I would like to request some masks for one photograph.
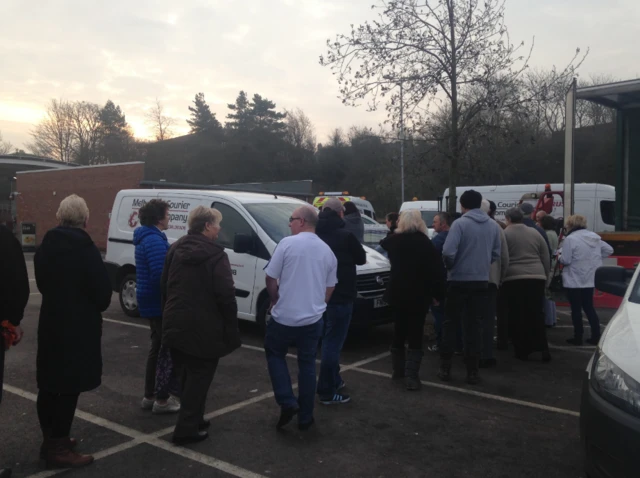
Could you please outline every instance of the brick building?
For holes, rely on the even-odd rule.
[[[144,178],[144,162],[134,162],[107,165],[76,167],[72,169],[29,171],[18,172],[16,176],[16,189],[19,193],[16,200],[17,218],[18,223],[34,223],[36,227],[36,244],[40,243],[46,231],[56,226],[57,222],[55,217],[60,201],[69,195],[76,194],[85,199],[91,212],[87,230],[100,250],[106,250],[109,216],[117,192],[123,189],[139,188]]]

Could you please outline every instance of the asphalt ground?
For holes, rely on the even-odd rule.
[[[25,336],[21,344],[7,352],[3,403],[0,409],[0,467],[13,467],[15,477],[64,475],[78,477],[229,477],[338,477],[578,477],[583,476],[578,424],[581,380],[594,347],[565,348],[565,339],[573,334],[567,309],[559,309],[557,328],[547,330],[553,361],[545,365],[534,354],[528,363],[512,359],[512,351],[496,351],[497,369],[481,370],[482,384],[474,386],[467,385],[461,356],[455,359],[452,382],[443,385],[437,378],[438,356],[426,351],[421,372],[424,388],[418,392],[407,392],[400,383],[391,381],[388,348],[393,330],[389,325],[349,339],[342,354],[343,374],[352,403],[329,407],[316,404],[316,427],[302,433],[293,425],[281,432],[274,430],[279,410],[273,398],[260,334],[252,324],[242,325],[243,347],[221,361],[208,397],[206,412],[212,423],[209,440],[189,447],[177,447],[169,442],[176,416],[156,416],[140,409],[149,336],[145,321],[124,316],[115,293],[110,308],[104,313],[103,338],[104,375],[101,388],[81,395],[71,435],[79,439],[79,452],[95,454],[96,462],[85,469],[44,471],[37,460],[41,439],[35,407],[36,383],[35,377],[36,333],[41,298],[33,281],[32,292],[23,323]],[[294,383],[297,372],[294,348],[289,363]],[[600,310],[601,323],[606,324],[614,311]],[[33,277],[32,259],[28,256],[29,277]]]

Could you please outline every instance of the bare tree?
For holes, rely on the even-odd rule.
[[[155,103],[150,110],[147,111],[146,116],[147,123],[153,130],[157,141],[161,141],[173,137],[173,127],[176,123],[174,118],[165,115],[165,108],[157,97]]]
[[[0,155],[10,154],[14,150],[13,146],[10,142],[4,141],[2,135],[1,130],[0,133]]]
[[[99,153],[102,137],[102,132],[100,114],[101,109],[99,105],[83,101],[81,102],[70,103],[68,111],[70,124],[73,131],[73,137],[72,148],[74,160],[81,164],[96,164],[99,160]]]
[[[34,153],[43,156],[49,156],[65,162],[71,162],[73,158],[73,148],[74,132],[72,123],[70,119],[70,111],[72,106],[68,101],[52,99],[46,109],[45,118],[30,132],[34,142],[28,144],[28,148]]]
[[[509,90],[527,68],[531,51],[521,51],[525,43],[515,45],[511,43],[504,21],[505,0],[381,0],[381,4],[373,7],[383,10],[377,21],[352,27],[350,34],[337,36],[335,41],[327,40],[328,56],[320,58],[320,63],[331,67],[337,76],[344,104],[355,105],[367,98],[370,109],[376,109],[385,96],[392,95],[386,105],[388,115],[396,126],[403,118],[418,128],[433,111],[430,107],[434,101],[441,103],[441,97],[450,109],[450,137],[445,151],[449,161],[449,188],[454,192],[458,182],[458,168],[461,152],[461,138],[466,128],[472,127],[474,118],[486,108],[506,108],[512,105],[504,98],[503,91]],[[462,98],[461,94],[466,88],[476,88],[483,93]],[[456,194],[450,194],[448,209],[455,212]],[[575,68],[572,61],[561,76],[572,76]],[[519,103],[526,99],[515,98]]]
[[[299,107],[293,110],[285,110],[286,117],[285,121],[286,129],[285,139],[296,148],[307,150],[312,152],[315,151],[316,143],[315,129],[310,119]]]

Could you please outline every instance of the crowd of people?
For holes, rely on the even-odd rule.
[[[440,355],[439,379],[452,381],[453,354],[463,355],[469,385],[480,382],[479,369],[497,366],[493,348],[506,349],[511,342],[516,359],[525,360],[537,352],[543,362],[551,361],[545,328],[555,324],[555,307],[547,289],[562,264],[562,278],[572,310],[574,336],[567,341],[574,346],[583,344],[582,309],[591,324],[590,344],[599,342],[600,324],[593,305],[594,273],[613,249],[587,228],[585,217],[576,215],[566,219],[566,236],[559,245],[555,219],[526,203],[506,211],[504,223],[495,219],[496,205],[470,189],[460,196],[461,215],[438,213],[432,223],[436,235],[431,239],[418,209],[386,215],[389,232],[378,247],[390,260],[391,273],[384,297],[393,311],[394,333],[390,346],[393,379],[404,379],[407,390],[420,390],[425,320],[430,309],[433,315],[437,341],[428,349]],[[134,233],[138,305],[141,316],[149,322],[150,338],[141,408],[156,414],[178,414],[172,441],[179,446],[207,439],[209,422],[204,419],[206,398],[220,359],[241,347],[233,275],[225,249],[216,242],[224,219],[217,209],[198,206],[188,215],[188,233],[170,246],[164,231],[169,225],[169,204],[155,198],[139,209],[140,226]],[[276,426],[281,429],[296,417],[302,432],[313,426],[316,397],[323,406],[350,402],[340,371],[340,355],[348,332],[356,295],[356,268],[368,259],[362,244],[362,221],[355,206],[331,197],[319,212],[309,205],[297,208],[289,219],[291,234],[280,242],[265,269],[271,319],[266,324],[264,348],[275,399],[281,410]],[[41,456],[48,467],[79,467],[92,463],[93,457],[75,452],[77,442],[70,433],[79,394],[99,387],[102,375],[102,314],[110,305],[112,289],[101,255],[86,230],[90,212],[83,198],[73,195],[63,199],[56,215],[59,225],[46,233],[34,257],[36,282],[42,298],[38,330],[37,377],[38,387],[37,410],[43,437]],[[20,245],[8,230],[0,229],[2,271],[2,352],[22,339],[20,323],[29,295],[29,282]],[[289,346],[297,347],[298,395],[294,391],[286,360]],[[318,381],[315,361],[321,341],[321,363]]]

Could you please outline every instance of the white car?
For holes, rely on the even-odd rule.
[[[119,293],[122,310],[128,315],[134,317],[139,315],[136,297],[136,275],[133,239],[133,232],[139,226],[138,209],[151,199],[157,198],[169,202],[169,228],[165,233],[171,244],[187,233],[187,220],[189,212],[198,205],[214,207],[223,214],[222,228],[217,242],[224,247],[230,261],[235,284],[239,319],[254,321],[264,328],[269,302],[265,284],[264,269],[280,240],[290,234],[289,219],[295,209],[310,204],[293,198],[273,195],[224,191],[196,190],[164,190],[143,189],[120,191],[116,196],[110,218],[105,264],[109,273],[114,291]],[[391,321],[390,309],[382,298],[390,277],[390,265],[387,259],[372,249],[365,247],[367,254],[367,263],[357,268],[357,296],[352,321],[354,327],[374,325]]]
[[[630,477],[640,476],[640,459],[638,453],[640,449],[640,270],[638,267],[629,282],[630,272],[621,267],[600,267],[596,274],[596,288],[600,291],[624,297],[620,307],[605,329],[598,346],[586,369],[581,400],[580,427],[586,474],[591,478]]]

